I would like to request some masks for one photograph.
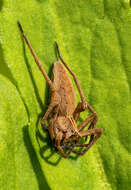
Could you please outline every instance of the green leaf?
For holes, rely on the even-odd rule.
[[[131,13],[129,0],[116,0],[112,1],[108,0],[89,0],[82,1],[78,0],[74,1],[68,0],[64,1],[58,0],[51,1],[45,0],[22,1],[0,0],[0,9],[1,13],[0,18],[0,100],[1,104],[0,109],[0,189],[5,190],[24,189],[35,190],[39,189],[54,190],[68,189],[73,190],[112,190],[117,190],[130,189],[131,185],[131,160],[130,156],[131,150],[131,79],[130,75],[131,71],[131,32],[130,28],[131,24]],[[48,134],[41,129],[40,120],[44,114],[49,104],[49,88],[41,73],[37,67],[29,50],[21,36],[17,23],[18,19],[19,20],[34,49],[40,60],[45,71],[51,76],[52,65],[57,59],[54,41],[58,42],[62,56],[72,70],[77,76],[86,98],[90,105],[96,110],[99,119],[97,127],[103,128],[103,133],[100,139],[84,156],[75,158],[73,155],[67,159],[61,158],[60,154],[54,149]],[[75,88],[78,103],[80,99],[76,87]],[[82,119],[87,118],[87,112],[81,115]]]

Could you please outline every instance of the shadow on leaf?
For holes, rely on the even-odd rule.
[[[31,142],[28,130],[28,126],[24,126],[23,131],[23,136],[25,145],[27,149],[28,153],[30,157],[30,160],[32,164],[34,172],[36,176],[39,186],[39,190],[44,190],[42,189],[50,190],[50,188],[46,181],[46,180],[45,176],[44,176],[40,165],[35,152]]]
[[[2,10],[3,4],[3,0],[0,0],[0,12]]]

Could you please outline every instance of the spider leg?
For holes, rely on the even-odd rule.
[[[43,128],[47,130],[49,128],[46,128],[45,123],[46,120],[49,115],[56,106],[58,107],[58,104],[57,103],[54,103],[50,104],[48,108],[41,121],[41,124]],[[57,114],[57,113],[56,112],[56,114]]]
[[[75,110],[73,115],[76,122],[77,122],[78,118],[79,117],[81,112],[85,111],[86,109],[90,109],[89,110],[92,114],[89,116],[81,123],[80,124],[78,127],[78,131],[80,131],[84,128],[90,123],[89,128],[87,129],[95,128],[96,126],[96,125],[98,118],[96,113],[91,106],[87,103],[88,107],[85,109],[83,109],[82,102],[79,102]],[[91,137],[92,140],[93,136],[93,134]]]
[[[80,133],[82,137],[87,136],[92,136],[93,134],[93,140],[92,138],[88,144],[76,144],[75,147],[85,147],[85,149],[81,152],[74,150],[72,150],[72,152],[78,155],[84,155],[89,149],[100,137],[102,133],[102,128],[94,128],[96,129],[92,129],[87,131],[80,132]],[[95,138],[94,136],[95,134]]]
[[[95,128],[96,126],[97,119],[97,115],[94,113],[92,114],[83,121],[82,121],[78,127],[78,131],[82,131],[82,129],[83,129],[91,122],[92,127]]]
[[[56,146],[55,144],[56,147],[64,158],[67,158],[72,151],[73,150],[70,150],[66,153],[64,153],[64,152],[61,145],[62,135],[62,134],[60,131],[57,135],[56,140]]]
[[[18,25],[22,35],[26,43],[29,48],[31,53],[33,56],[35,61],[43,75],[45,79],[51,88],[51,90],[55,90],[54,86],[52,82],[46,73],[44,69],[43,69],[41,64],[38,58],[31,45],[28,39],[23,30],[22,26],[18,21]]]

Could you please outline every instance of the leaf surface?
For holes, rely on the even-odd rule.
[[[131,13],[129,1],[125,0],[104,1],[98,0],[95,1],[89,0],[82,1],[78,0],[74,1],[68,0],[64,1],[58,0],[44,0],[22,1],[0,0],[0,9],[1,13],[0,18],[0,103],[1,101],[0,111],[0,189],[4,190],[7,189],[25,189],[38,190],[36,189],[57,190],[65,189],[74,190],[117,190],[130,189],[131,185],[131,161],[130,157],[131,149],[131,79],[130,75],[131,71],[131,32],[130,28],[131,24]],[[103,128],[103,134],[99,141],[82,157],[75,158],[73,155],[67,159],[62,158],[53,148],[49,135],[41,129],[40,120],[48,107],[49,101],[49,88],[41,73],[37,67],[30,52],[22,38],[17,23],[18,19],[19,20],[34,49],[40,60],[45,71],[51,76],[52,65],[57,59],[54,41],[58,42],[62,56],[72,70],[77,76],[86,98],[90,105],[96,110],[99,119],[97,127]],[[75,87],[77,102],[80,100],[79,95]],[[87,112],[81,115],[82,120],[87,117]]]

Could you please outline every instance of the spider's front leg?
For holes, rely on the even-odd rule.
[[[69,151],[65,153],[64,153],[63,149],[64,145],[62,148],[61,143],[63,136],[63,135],[60,131],[57,135],[55,141],[56,139],[56,144],[55,145],[58,150],[64,158],[67,158],[70,154],[72,151],[72,149],[68,149]]]
[[[48,117],[56,106],[58,109],[59,104],[58,105],[55,101],[54,103],[51,103],[48,108],[46,112],[41,121],[42,128],[43,127],[46,131],[48,128],[47,126],[46,128],[45,122]],[[58,110],[57,108],[56,111],[55,115],[57,116],[58,112]]]
[[[86,126],[90,123],[91,123],[89,127],[90,128],[88,129],[93,128],[96,126],[96,121],[97,123],[98,118],[96,113],[90,105],[86,102],[86,106],[83,106],[83,102],[79,102],[73,114],[75,120],[77,123],[77,121],[79,117],[81,112],[85,111],[87,108],[92,114],[88,117],[86,117],[88,118],[84,120],[78,127],[78,131],[80,131]]]
[[[102,133],[102,128],[97,128],[89,130],[81,132],[80,131],[80,135],[83,137],[89,136],[93,136],[93,137],[88,144],[77,144],[73,147],[75,148],[76,147],[84,147],[82,148],[86,147],[85,148],[82,152],[74,150],[72,150],[72,152],[78,155],[84,155],[89,149],[97,140],[98,139],[99,139]],[[94,136],[95,134],[95,138]]]
[[[96,126],[96,125],[98,118],[96,113],[91,106],[87,103],[86,106],[87,104],[86,108],[83,107],[83,103],[81,101],[76,108],[73,115],[74,115],[75,122],[76,121],[77,121],[79,116],[81,112],[85,111],[87,108],[92,114],[88,117],[78,126],[78,130],[80,134],[82,137],[86,137],[86,140],[88,136],[90,136],[90,140],[88,144],[81,144],[75,145],[78,147],[85,147],[85,148],[82,152],[78,152],[74,150],[71,152],[73,152],[79,155],[83,155],[96,141],[101,135],[102,134],[102,130],[101,128],[97,129]],[[90,124],[87,131],[83,131],[82,133],[82,129],[83,129],[89,124],[90,122]]]

